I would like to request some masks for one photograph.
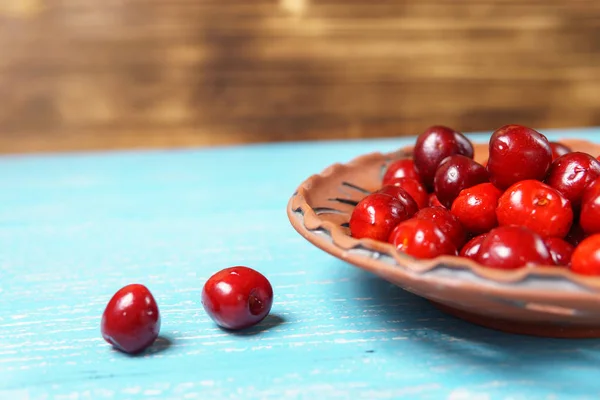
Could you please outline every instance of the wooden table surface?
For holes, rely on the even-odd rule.
[[[0,157],[0,242],[0,399],[31,399],[383,399],[600,399],[600,340],[556,340],[512,335],[481,328],[443,314],[427,302],[314,248],[290,227],[285,211],[287,201],[301,180],[335,162],[342,162],[369,151],[391,151],[408,143],[411,139],[263,145],[214,149],[17,156]],[[199,301],[202,284],[213,272],[239,263],[261,270],[274,285],[275,300],[271,316],[255,328],[236,335],[219,330],[205,314]],[[132,281],[146,284],[157,298],[162,315],[161,339],[144,356],[130,357],[114,351],[100,338],[99,325],[103,308],[116,290]],[[575,134],[600,142],[600,129],[574,132],[549,132],[550,139]]]
[[[490,130],[512,122],[541,128],[600,125],[600,2],[596,0],[251,0],[104,0],[0,0],[0,152],[17,152],[189,146],[289,140],[416,135],[432,124],[447,124],[461,131]]]

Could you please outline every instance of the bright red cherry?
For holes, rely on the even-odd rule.
[[[549,142],[552,152],[552,161],[556,160],[558,158],[561,156],[566,154],[572,152],[572,149],[564,144],[559,142]]]
[[[126,353],[134,354],[142,351],[154,343],[159,334],[161,322],[158,306],[150,291],[144,286],[140,284],[131,284],[122,288],[114,294],[106,307],[101,320],[101,331],[103,338],[117,349]]]
[[[393,230],[389,241],[395,246],[397,250],[421,259],[429,259],[444,255],[457,255],[456,248],[449,238],[438,228],[434,222],[428,220],[412,218],[401,223]]]
[[[462,257],[471,258],[469,259],[477,260],[477,256],[482,242],[486,238],[487,234],[483,234],[473,238],[466,243],[462,248],[459,254]]]
[[[600,162],[588,154],[580,152],[571,152],[560,157],[553,162],[551,166],[546,179],[546,183],[561,192],[566,198],[570,200],[573,207],[578,208],[580,204],[583,192],[590,183],[600,176]]]
[[[420,178],[415,168],[413,159],[400,159],[393,162],[388,166],[383,178],[382,186],[392,184],[392,180],[399,178],[410,178],[415,180],[420,181]]]
[[[387,241],[391,232],[397,224],[411,217],[405,205],[399,199],[383,193],[373,193],[362,199],[353,210],[349,223],[351,236],[358,239],[365,238],[382,241]]]
[[[457,154],[460,154],[473,159],[474,151],[471,141],[462,134],[447,127],[441,126],[431,126],[417,138],[413,153],[414,165],[423,183],[427,189],[433,188],[433,183],[435,174],[439,165],[446,157]]]
[[[572,255],[571,262],[571,270],[574,272],[585,275],[594,276],[600,275],[600,234],[594,234],[582,241],[575,249]]]
[[[477,261],[481,264],[489,267],[501,269],[514,269],[529,265],[553,265],[553,260],[541,236],[530,230],[524,227],[518,226],[503,226],[494,229],[487,234],[486,238],[482,242],[477,257]]]
[[[490,139],[489,148],[489,158],[487,166],[491,183],[501,189],[505,189],[517,182],[530,179],[540,180],[544,179],[552,161],[552,151],[548,141],[543,135],[532,129],[518,125],[506,125],[495,131]]]
[[[206,282],[202,291],[202,302],[204,309],[217,325],[230,330],[238,330],[247,328],[260,322],[268,315],[271,309],[273,300],[273,290],[271,284],[265,276],[253,269],[242,266],[236,266],[221,270],[210,277]]]
[[[405,190],[414,200],[416,202],[419,209],[423,208],[428,206],[429,195],[423,186],[418,180],[411,178],[396,178],[389,180],[386,186],[397,186]]]
[[[434,222],[439,229],[451,240],[457,249],[462,247],[466,241],[466,232],[456,217],[448,210],[442,207],[428,207],[420,210],[413,216],[416,219],[428,220]]]
[[[581,227],[585,232],[587,234],[591,234],[600,233],[600,177],[589,184],[583,193],[580,216],[580,223]]]
[[[490,183],[483,183],[463,190],[452,204],[451,213],[456,216],[465,229],[469,232],[475,234],[481,234],[487,232],[498,225],[496,214],[496,209],[498,201],[502,193],[500,190]]]
[[[462,190],[484,182],[488,182],[488,174],[485,168],[471,158],[461,155],[454,155],[448,157],[441,162],[436,172],[434,180],[434,187],[437,198],[446,208],[450,208],[452,203]]]
[[[388,185],[383,187],[374,193],[384,194],[388,195],[397,199],[402,203],[406,210],[407,216],[411,217],[419,210],[419,206],[409,192],[402,187],[394,185]]]
[[[537,180],[523,180],[509,187],[499,199],[496,211],[497,218],[500,226],[513,225],[519,225],[530,229],[544,237],[557,237],[564,238],[570,230],[573,219],[573,212],[569,201],[553,188]]]
[[[558,266],[566,266],[570,265],[571,259],[572,254],[574,250],[574,246],[562,239],[555,237],[544,238],[544,242],[550,253],[554,262]]]

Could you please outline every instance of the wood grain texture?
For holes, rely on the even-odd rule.
[[[300,181],[330,164],[372,151],[391,151],[409,142],[400,140],[257,146],[187,151],[128,152],[59,156],[7,156],[0,158],[0,240],[3,245],[0,254],[0,398],[15,400],[60,399],[239,399],[249,400],[312,399],[450,399],[598,399],[600,395],[600,340],[556,340],[508,335],[474,326],[445,315],[425,301],[315,249],[291,228],[285,214],[285,204]],[[200,295],[203,282],[216,270],[241,263],[261,270],[274,285],[275,299],[271,317],[256,328],[238,335],[217,329],[202,310]],[[128,357],[112,350],[100,337],[99,326],[103,309],[115,290],[131,282],[147,284],[157,300],[162,314],[161,340],[143,356]],[[562,137],[566,132],[555,132],[550,138]],[[586,132],[592,138],[597,130]]]
[[[412,135],[437,122],[465,131],[490,130],[507,123],[521,123],[541,128],[600,125],[600,2],[593,0],[416,0],[367,2],[355,0],[164,1],[146,0],[89,2],[80,0],[1,0],[0,9],[0,152],[229,144],[243,142]]]

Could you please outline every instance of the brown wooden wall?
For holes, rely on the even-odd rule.
[[[448,124],[460,130],[488,130],[507,123],[522,123],[541,128],[600,125],[600,0],[270,0],[0,0],[0,152],[221,144],[254,141],[389,136],[414,134],[434,123]]]

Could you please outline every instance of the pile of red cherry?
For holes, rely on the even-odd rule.
[[[586,275],[600,275],[600,158],[583,152],[577,152],[558,142],[551,142],[538,131],[519,125],[507,125],[494,132],[489,140],[489,157],[483,165],[475,161],[473,145],[464,135],[444,126],[431,126],[417,138],[411,158],[395,160],[388,166],[380,189],[362,199],[354,209],[349,222],[350,234],[356,238],[367,238],[391,243],[399,251],[420,259],[429,259],[444,255],[467,257],[484,266],[500,269],[513,269],[529,266],[558,266]]]
[[[219,271],[207,280],[202,291],[202,304],[208,315],[220,326],[229,330],[238,330],[247,328],[258,323],[268,315],[271,309],[273,298],[272,286],[265,276],[248,267],[236,266]],[[158,337],[161,323],[160,313],[155,299],[147,287],[139,284],[132,284],[124,287],[115,293],[107,305],[103,314],[101,324],[101,331],[103,338],[117,349],[125,353],[133,354],[141,352],[153,344]]]

